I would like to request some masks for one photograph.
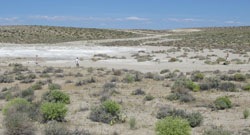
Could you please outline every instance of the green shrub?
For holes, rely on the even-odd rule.
[[[155,127],[156,133],[158,135],[191,135],[190,133],[191,129],[188,122],[178,117],[167,117],[163,119],[158,121],[156,124],[156,129]]]
[[[44,119],[44,121],[54,120],[59,121],[63,121],[65,116],[67,112],[67,109],[63,103],[49,103],[47,102],[42,104],[40,109]]]
[[[214,102],[214,104],[217,110],[218,109],[223,110],[224,109],[231,108],[232,107],[232,103],[228,97],[221,97],[217,98]]]
[[[102,105],[104,106],[108,113],[111,113],[113,115],[118,115],[120,112],[120,105],[114,101],[112,101],[108,100],[110,101],[105,101]]]
[[[144,99],[146,101],[150,101],[154,99],[154,96],[150,95],[146,95]]]
[[[26,99],[20,98],[14,98],[16,99],[12,99],[8,104],[6,104],[2,110],[2,111],[5,116],[9,108],[15,105],[22,105],[22,104],[30,106],[31,105]]]
[[[113,120],[117,118],[111,115],[113,114],[108,113],[104,107],[105,106],[95,106],[97,107],[93,107],[91,110],[91,112],[89,118],[90,119],[93,121],[98,122],[102,122],[108,124],[110,124],[112,120],[113,122]]]
[[[244,86],[241,88],[244,90],[250,91],[250,84],[248,84]]]
[[[4,134],[7,135],[35,135],[35,128],[31,121],[29,119],[27,115],[23,113],[9,113],[11,114],[7,114],[4,119],[4,124],[5,130]]]
[[[130,129],[135,129],[136,127],[136,120],[134,117],[132,119],[131,117],[129,121]]]
[[[28,101],[32,101],[34,99],[35,95],[34,94],[34,90],[30,88],[27,89],[22,91],[21,94],[21,98],[24,98],[28,100]]]
[[[191,127],[195,127],[200,126],[203,121],[203,115],[202,117],[201,113],[197,112],[195,113],[191,113],[187,115],[187,120],[189,123]]]
[[[70,104],[70,98],[68,94],[66,94],[63,92],[59,90],[50,90],[46,92],[45,92],[42,97],[43,100],[50,102],[56,102],[56,103],[58,102],[66,104]]]
[[[199,85],[192,82],[193,81],[188,81],[186,84],[188,89],[192,90],[192,91],[196,92],[200,91],[200,86]]]
[[[139,88],[139,89],[134,90],[131,94],[134,95],[145,95],[145,92]]]
[[[247,119],[250,113],[248,109],[245,109],[243,113],[244,119]]]
[[[196,71],[191,74],[191,79],[192,81],[196,81],[203,80],[205,76],[205,75],[198,71]]]
[[[48,122],[45,126],[44,131],[44,135],[69,135],[68,133],[68,129],[62,124],[55,121],[50,121],[52,122]]]
[[[124,78],[124,82],[128,83],[132,83],[135,82],[135,78],[133,76],[129,75],[128,75]]]
[[[212,77],[207,77],[209,78],[205,78],[199,85],[201,90],[205,90],[214,89],[218,88],[221,82],[222,81],[218,78]]]
[[[11,76],[4,75],[0,75],[0,83],[10,83],[14,82],[13,77]]]
[[[220,127],[214,127],[210,129],[204,131],[203,135],[232,135],[232,132],[227,130],[225,130]]]
[[[42,85],[38,83],[37,83],[32,86],[31,87],[32,90],[41,90],[42,89]]]
[[[219,89],[225,91],[231,92],[235,92],[236,90],[236,85],[234,83],[228,82],[224,82],[220,84]]]
[[[91,135],[88,131],[82,130],[77,130],[79,129],[73,130],[66,129],[68,128],[61,123],[59,123],[55,121],[49,121],[51,122],[47,122],[49,123],[45,125],[44,131],[44,135]]]
[[[179,100],[180,96],[181,95],[177,93],[173,93],[169,95],[168,94],[167,99],[171,101],[178,100]]]
[[[112,124],[118,120],[119,122],[120,118],[120,115],[119,117],[120,111],[120,105],[117,103],[113,101],[106,101],[104,102],[100,105],[92,108],[91,111],[89,118],[93,121],[98,122],[102,122],[108,124]]]
[[[61,88],[62,87],[58,84],[49,84],[48,88],[50,89],[48,90],[60,90]]]
[[[247,79],[245,75],[241,74],[235,74],[234,78],[235,76],[235,81],[246,81],[246,79]]]

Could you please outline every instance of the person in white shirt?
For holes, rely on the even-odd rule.
[[[75,61],[76,65],[76,67],[79,67],[79,61],[78,56]]]

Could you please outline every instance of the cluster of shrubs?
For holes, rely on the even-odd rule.
[[[221,80],[228,81],[246,81],[247,77],[245,75],[237,73],[238,74],[232,75],[228,76],[230,75],[221,75],[220,78]]]
[[[156,124],[155,130],[157,135],[191,135],[190,133],[191,129],[188,122],[187,121],[182,119],[179,117],[166,117],[163,119],[159,120]]]
[[[91,79],[81,80],[76,82],[75,85],[76,86],[80,86],[92,83],[96,83],[97,81],[97,79],[93,77],[89,78]]]
[[[227,109],[232,107],[232,103],[228,97],[220,97],[216,98],[216,100],[212,103],[214,104],[214,108],[220,110]]]
[[[18,75],[14,78],[17,80],[20,80],[22,84],[23,83],[31,83],[35,81],[33,80],[37,77],[36,76],[35,74],[30,74],[26,76],[23,74],[16,74]]]
[[[18,98],[14,98],[7,103],[2,110],[2,112],[5,116],[4,122],[5,130],[5,134],[8,135],[19,135],[23,134],[28,135],[34,135],[36,131],[36,129],[33,122],[35,121],[42,122],[47,122],[52,120],[59,121],[57,122],[63,121],[65,116],[67,112],[67,109],[65,105],[70,103],[70,100],[68,95],[59,90],[57,90],[58,86],[59,85],[51,84],[49,86],[50,90],[44,94],[41,101],[37,102],[31,102],[32,100],[31,96],[34,96],[34,90],[37,90],[42,88],[41,84],[37,83],[26,89],[20,92]],[[72,134],[78,135],[77,132],[72,132]],[[66,134],[64,135],[69,135],[70,133]],[[57,135],[62,135],[60,134],[54,134]],[[51,135],[49,134],[45,133],[47,134],[45,135]]]
[[[10,83],[14,82],[13,77],[8,75],[0,75],[0,83]]]
[[[115,123],[121,121],[121,117],[120,113],[121,113],[120,105],[114,101],[108,100],[104,102],[98,106],[93,107],[91,110],[91,112],[89,118],[90,119],[93,121],[98,122],[102,122],[104,123],[113,125]]]
[[[76,129],[77,130],[71,130],[67,129],[64,125],[56,121],[49,121],[51,122],[47,122],[49,123],[45,126],[44,135],[90,135],[90,133],[89,132],[84,130],[80,130]]]
[[[179,100],[181,102],[190,102],[195,100],[195,98],[190,94],[189,90],[198,91],[199,91],[199,86],[191,81],[183,78],[181,79],[176,80],[174,84],[171,89],[172,89],[172,94],[168,95],[167,99],[171,101],[175,100]]]
[[[162,119],[166,117],[179,117],[183,119],[184,120],[186,120],[191,127],[196,127],[201,125],[203,121],[203,117],[200,112],[187,113],[183,110],[177,109],[172,109],[169,107],[161,107],[158,112],[156,117],[159,119]]]

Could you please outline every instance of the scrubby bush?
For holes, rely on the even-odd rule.
[[[27,100],[30,101],[32,101],[34,99],[35,95],[34,94],[34,90],[30,88],[26,88],[28,89],[23,90],[20,95],[22,99],[23,98]]]
[[[103,85],[103,89],[111,89],[116,87],[116,83],[106,83]]]
[[[135,129],[136,127],[136,120],[134,117],[132,119],[131,117],[129,121],[130,129]]]
[[[14,82],[13,77],[11,76],[4,75],[0,75],[0,83],[10,83]]]
[[[104,105],[104,107],[109,114],[110,112],[113,116],[117,116],[120,112],[120,105],[114,101],[105,101],[102,105],[103,107]]]
[[[180,98],[180,94],[176,93],[173,93],[169,95],[168,94],[167,99],[171,101],[175,100],[179,100]]]
[[[89,118],[90,119],[93,121],[98,122],[104,122],[102,123],[110,124],[113,119],[115,119],[111,114],[106,111],[106,109],[102,106],[96,106],[97,107],[93,107],[91,110],[91,112]]]
[[[218,88],[221,82],[219,78],[211,77],[207,78],[205,78],[199,85],[201,90],[205,90],[214,89]]]
[[[179,101],[182,102],[186,102],[184,103],[195,101],[195,99],[191,94],[187,93],[185,94],[180,94],[180,95]]]
[[[58,102],[66,104],[70,104],[70,98],[68,94],[66,94],[63,92],[59,90],[50,90],[48,91],[43,94],[42,98],[44,101],[53,102],[57,103]]]
[[[164,74],[168,72],[170,72],[170,70],[168,69],[164,69],[160,71],[160,74]]]
[[[250,113],[248,109],[246,109],[243,111],[243,115],[244,119],[247,119]]]
[[[59,121],[63,121],[65,116],[66,116],[67,110],[67,109],[63,103],[49,103],[47,102],[42,104],[40,109],[44,119],[44,121],[54,120]]]
[[[223,110],[224,109],[231,108],[232,107],[232,103],[228,97],[221,97],[217,98],[214,102],[214,106],[215,104],[216,109]]]
[[[205,75],[198,71],[196,71],[192,73],[191,76],[191,80],[194,81],[199,81],[204,79]]]
[[[45,126],[44,131],[44,135],[89,135],[91,134],[87,131],[83,130],[72,130],[72,131],[67,129],[62,123],[59,123],[55,121],[51,121],[46,125]]]
[[[27,83],[25,84],[30,83],[34,82],[34,79],[27,77],[20,82],[22,83]]]
[[[135,82],[135,79],[132,75],[128,75],[122,80],[127,83],[131,83]]]
[[[115,122],[121,118],[119,118],[120,110],[120,105],[117,103],[113,101],[106,101],[100,105],[93,108],[92,108],[89,118],[93,121],[97,122],[101,122],[109,124],[113,124],[113,122]]]
[[[134,90],[131,94],[134,95],[145,95],[145,92],[139,88],[139,89]]]
[[[46,74],[47,73],[53,73],[54,72],[54,68],[52,67],[46,67],[46,68],[41,72]]]
[[[235,77],[235,81],[246,81],[247,77],[245,75],[241,74],[235,74],[234,77]]]
[[[16,98],[14,99],[13,99],[7,104],[3,107],[2,111],[4,115],[6,114],[9,109],[10,108],[15,105],[26,105],[30,106],[31,105],[26,99],[20,98]]]
[[[28,68],[23,66],[22,64],[13,64],[14,68],[13,67],[12,73],[19,73],[23,71],[28,71]],[[11,64],[11,66],[12,66],[12,65]]]
[[[7,115],[6,116],[4,119],[5,132],[3,133],[6,135],[35,135],[35,128],[32,123],[29,119],[27,115],[25,113],[21,113],[15,112],[17,113],[11,113]]]
[[[190,133],[191,129],[188,122],[177,117],[167,117],[163,119],[158,121],[156,124],[156,129],[155,127],[156,133],[158,135],[191,135]]]
[[[26,77],[22,74],[18,74],[15,78],[17,80],[24,80],[25,78]]]
[[[203,135],[232,135],[232,132],[227,130],[225,130],[220,127],[214,127],[210,129],[204,131]]]
[[[244,86],[241,88],[244,90],[250,91],[250,84],[248,84]]]
[[[30,87],[32,88],[30,89],[35,90],[41,90],[42,89],[42,85],[38,83],[36,83]]]
[[[180,109],[172,109],[169,107],[161,107],[157,113],[157,116],[155,116],[159,119],[160,119],[164,118],[168,116],[172,116],[177,117],[186,118],[186,114],[187,115],[185,111]]]
[[[203,116],[198,112],[194,112],[196,113],[191,113],[187,115],[187,120],[189,123],[191,127],[195,127],[200,126],[203,121]]]
[[[154,96],[153,96],[149,94],[150,95],[146,95],[144,99],[146,101],[150,101],[154,99]]]
[[[58,84],[49,84],[48,86],[49,90],[60,90],[61,88],[62,87]]]
[[[144,77],[142,73],[138,72],[136,72],[135,76],[134,80],[135,78],[135,81],[139,82],[140,80],[141,82]]]
[[[62,124],[55,121],[52,121],[48,122],[45,126],[44,131],[44,135],[69,135],[68,132],[67,128]]]
[[[225,91],[232,92],[236,91],[236,85],[234,83],[228,82],[224,82],[219,85],[219,89]]]
[[[162,107],[162,109],[161,107],[157,113],[157,118],[160,119],[170,116],[173,117],[179,117],[188,121],[191,127],[195,127],[200,126],[203,121],[203,116],[198,112],[189,113],[189,114],[184,111],[185,110],[177,109],[172,109],[169,107]]]
[[[192,82],[193,81],[189,81],[186,83],[186,87],[191,90],[195,92],[201,91],[200,90],[200,86],[199,85]]]

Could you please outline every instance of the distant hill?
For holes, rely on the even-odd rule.
[[[108,39],[125,38],[138,37],[141,35],[130,32],[127,32],[119,30],[104,29],[84,28],[63,27],[49,26],[0,26],[0,42],[5,43],[24,43],[28,44],[39,43],[53,43],[68,42],[72,41],[89,40]]]

